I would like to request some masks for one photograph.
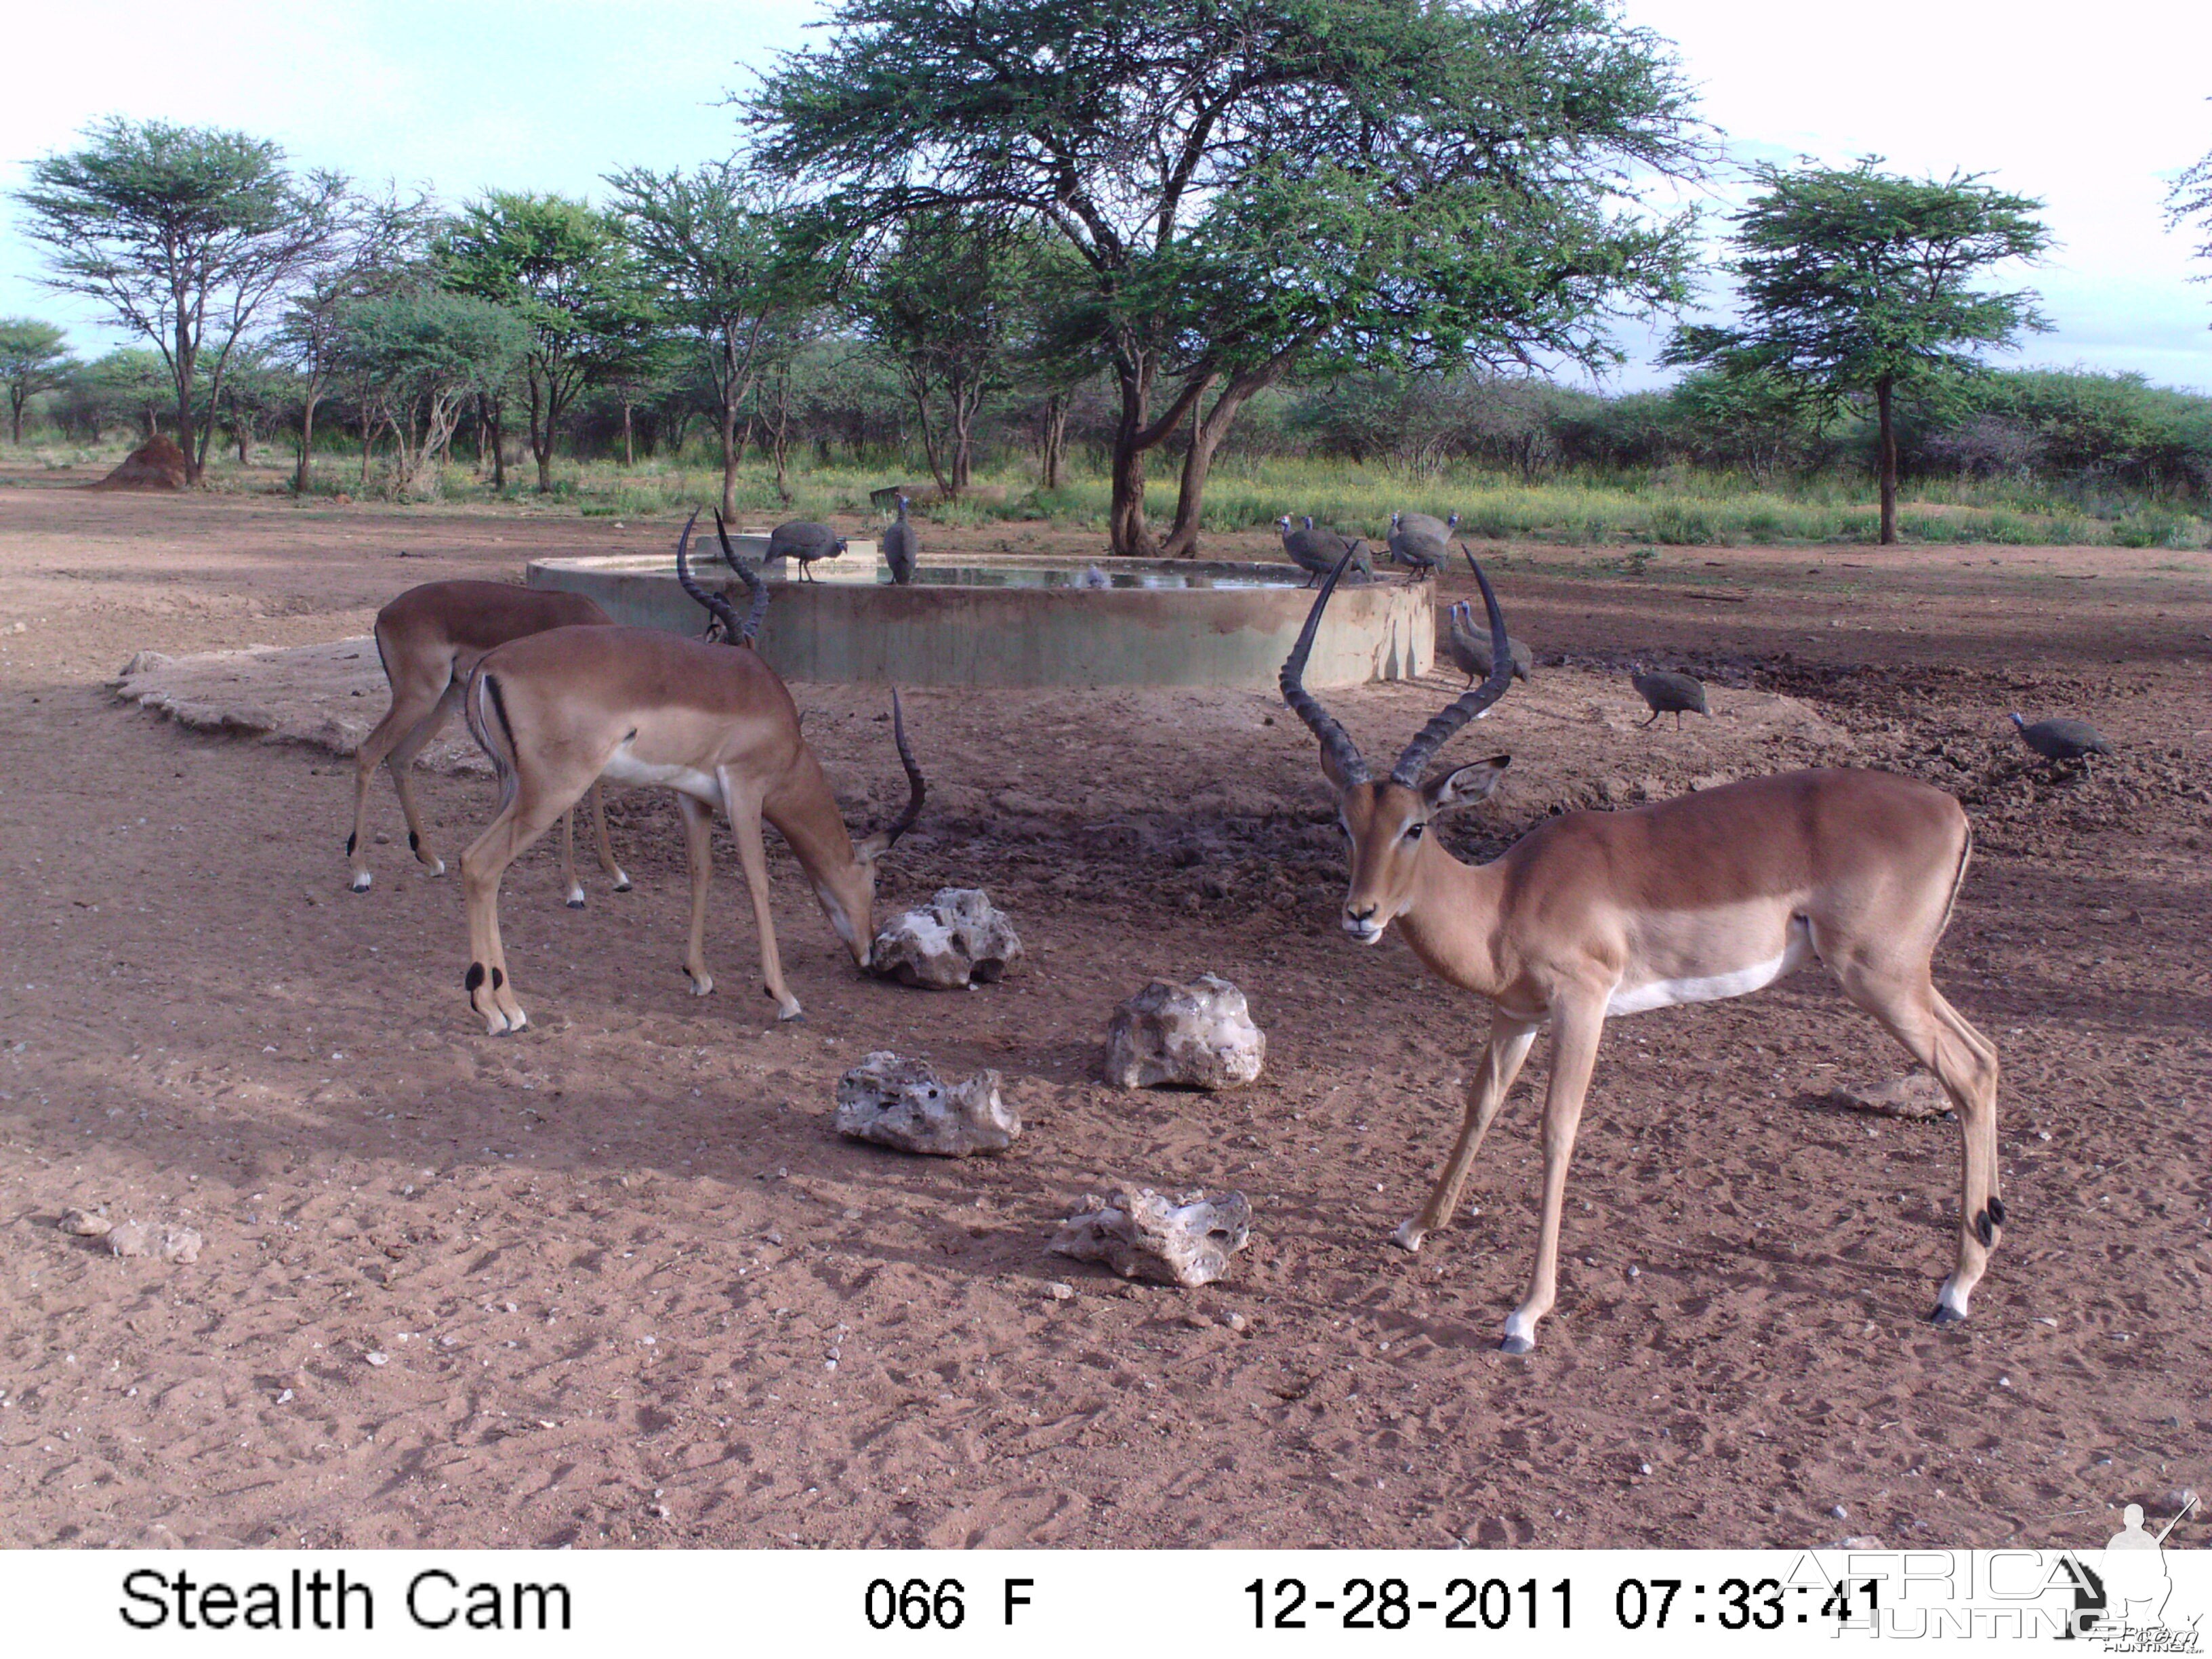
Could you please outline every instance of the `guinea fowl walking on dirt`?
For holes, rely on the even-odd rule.
[[[1393,515],[1388,546],[1391,558],[1413,568],[1418,576],[1432,577],[1449,558],[1449,547],[1443,534],[1431,535],[1425,527],[1416,527],[1409,520],[1419,519],[1435,523],[1425,515],[1409,515],[1401,513]]]
[[[910,585],[915,570],[919,551],[919,538],[908,519],[909,498],[902,494],[897,497],[896,520],[885,529],[882,539],[882,553],[895,584]]]
[[[802,580],[809,578],[811,564],[818,559],[840,557],[847,551],[848,543],[828,525],[812,521],[793,520],[778,526],[770,532],[766,559],[789,558],[799,562]]]
[[[1308,586],[1328,574],[1349,550],[1353,554],[1352,568],[1368,579],[1373,576],[1372,562],[1363,542],[1351,542],[1332,531],[1317,528],[1310,516],[1304,518],[1303,529],[1294,529],[1287,514],[1277,520],[1285,550],[1292,562],[1309,573]]]
[[[1471,601],[1461,600],[1449,608],[1445,649],[1455,665],[1469,677],[1468,684],[1488,678],[1491,671],[1492,646],[1487,632],[1474,628]],[[1529,681],[1534,656],[1525,643],[1508,637],[1513,678],[1525,683]]]
[[[1711,717],[1702,682],[1686,674],[1667,671],[1645,672],[1639,667],[1631,672],[1632,684],[1652,711],[1650,720],[1639,724],[1645,728],[1654,724],[1662,714],[1671,712],[1676,715],[1676,729],[1680,731],[1683,712],[1694,712]]]
[[[2113,752],[2108,742],[2089,723],[2069,718],[2051,718],[2030,724],[2017,711],[2009,715],[2024,741],[2036,753],[2051,761],[2079,761],[2084,772],[2094,777],[2089,757],[2100,754],[2110,757]]]

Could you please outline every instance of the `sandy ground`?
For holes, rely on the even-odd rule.
[[[502,915],[532,1031],[490,1041],[465,1008],[459,892],[380,843],[372,893],[346,890],[347,745],[382,709],[372,659],[345,659],[384,599],[423,579],[515,574],[530,554],[654,549],[673,528],[526,514],[87,495],[29,478],[0,499],[0,1544],[1729,1545],[2100,1542],[2111,1504],[2206,1487],[2212,1428],[2212,1013],[2203,844],[2212,831],[2212,559],[2116,550],[1671,550],[1637,574],[1613,550],[1491,549],[1504,602],[1543,665],[1458,750],[1512,750],[1511,787],[1451,834],[1482,857],[1555,808],[1615,805],[1812,761],[1886,765],[1943,782],[1973,811],[1980,854],[1936,971],[2005,1057],[2000,1137],[2012,1224],[1963,1334],[1922,1322],[1950,1256],[1957,1128],[1843,1110],[1836,1087],[1895,1077],[1903,1057],[1821,977],[1610,1026],[1571,1186],[1560,1304],[1527,1360],[1494,1351],[1534,1243],[1534,1064],[1474,1173],[1464,1218],[1415,1260],[1385,1245],[1445,1152],[1481,1010],[1425,977],[1400,943],[1361,951],[1335,928],[1342,863],[1310,738],[1265,698],[1238,694],[914,694],[908,714],[933,798],[884,880],[892,903],[952,884],[986,886],[1030,945],[1026,972],[981,992],[939,996],[861,981],[779,857],[779,933],[807,1022],[774,1026],[728,849],[708,947],[722,989],[684,994],[680,840],[664,799],[620,797],[613,831],[639,890],[562,909],[547,847],[512,872]],[[1255,1236],[1227,1280],[1195,1293],[1127,1286],[1042,1251],[1076,1198],[1112,1179],[1248,1192]],[[1109,1012],[1152,975],[1231,976],[1270,1035],[1268,1074],[1237,1095],[1121,1094],[1091,1080]],[[1001,1072],[1029,1128],[1005,1157],[947,1164],[841,1142],[827,1127],[836,1076],[876,1047]],[[898,790],[878,693],[799,685],[807,729],[856,822]],[[2051,778],[2008,737],[2012,708],[2093,717],[2122,751],[2092,782]],[[69,1206],[203,1232],[197,1263],[118,1259],[55,1225]],[[1638,657],[1705,673],[1717,717],[1641,732],[1622,670]],[[1456,680],[1332,698],[1370,751],[1402,742]],[[449,860],[493,807],[481,775],[426,769],[421,793]],[[246,651],[133,681],[182,719],[118,698],[108,684],[130,656]],[[969,552],[1089,546],[1080,532],[1016,526],[928,538]]]

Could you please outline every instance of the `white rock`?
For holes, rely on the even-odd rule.
[[[159,1254],[165,1261],[188,1264],[198,1261],[204,1242],[201,1233],[189,1227],[166,1227],[163,1231]]]
[[[1244,994],[1231,982],[1209,973],[1187,984],[1155,980],[1115,1010],[1107,1036],[1104,1070],[1107,1080],[1126,1089],[1165,1085],[1213,1091],[1248,1085],[1260,1075],[1267,1040],[1251,1019]]]
[[[118,1257],[141,1257],[150,1254],[151,1231],[143,1223],[128,1221],[112,1228],[106,1235],[109,1249]]]
[[[1150,1189],[1139,1189],[1124,1184],[1111,1200],[1086,1194],[1077,1214],[1065,1222],[1048,1248],[1054,1253],[1080,1260],[1102,1261],[1122,1277],[1194,1288],[1218,1279],[1226,1269],[1230,1256],[1248,1243],[1251,1206],[1243,1192],[1230,1192],[1212,1199],[1194,1193],[1175,1202]]]
[[[103,1237],[111,1231],[114,1224],[104,1214],[105,1206],[93,1211],[74,1206],[64,1211],[58,1224],[58,1229],[67,1234],[85,1237]]]
[[[1018,1113],[1000,1099],[998,1073],[988,1070],[959,1083],[945,1083],[925,1060],[902,1059],[890,1051],[874,1051],[839,1080],[834,1127],[844,1135],[920,1154],[957,1158],[1005,1150],[1022,1130]]]
[[[872,945],[871,961],[873,972],[908,985],[933,989],[953,989],[998,981],[1020,960],[1024,950],[1015,930],[982,890],[949,888],[938,890],[927,907],[896,915],[880,929]]]

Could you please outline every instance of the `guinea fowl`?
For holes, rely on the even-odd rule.
[[[1632,684],[1652,712],[1650,719],[1639,724],[1646,728],[1655,723],[1662,714],[1674,713],[1678,732],[1680,728],[1682,713],[1693,712],[1711,717],[1702,682],[1686,674],[1668,671],[1644,671],[1639,666],[1631,673]]]
[[[1474,625],[1471,600],[1454,603],[1448,614],[1446,649],[1455,665],[1469,677],[1469,684],[1488,678],[1492,663],[1492,643],[1486,631],[1479,631]],[[1509,651],[1512,662],[1512,677],[1524,683],[1529,681],[1534,656],[1526,643],[1509,638]]]
[[[766,555],[767,559],[790,558],[799,562],[802,580],[809,578],[811,564],[819,559],[841,557],[847,550],[848,543],[828,525],[813,521],[793,520],[777,526],[771,533]]]
[[[1417,527],[1408,520],[1419,519],[1435,523],[1425,515],[1394,514],[1388,545],[1391,558],[1413,568],[1419,576],[1433,576],[1448,559],[1449,550],[1443,534],[1430,535],[1425,528]]]
[[[1292,562],[1309,573],[1308,586],[1327,576],[1350,550],[1352,555],[1352,568],[1368,579],[1373,576],[1373,567],[1364,542],[1352,542],[1332,531],[1317,528],[1310,516],[1304,518],[1303,529],[1294,529],[1286,514],[1277,520],[1285,550]]]
[[[1413,535],[1438,542],[1447,541],[1460,522],[1460,515],[1455,512],[1448,519],[1439,520],[1432,515],[1419,513],[1403,513],[1394,517],[1394,525]]]
[[[895,584],[909,586],[915,574],[919,551],[919,537],[908,520],[909,498],[902,493],[897,498],[896,520],[885,529],[882,539],[882,553]]]
[[[2068,718],[2051,718],[2030,724],[2017,711],[2009,715],[2024,741],[2036,753],[2051,761],[2079,761],[2084,772],[2094,777],[2089,757],[2093,755],[2112,755],[2111,745],[2094,727],[2086,722]]]

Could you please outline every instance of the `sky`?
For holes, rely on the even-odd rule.
[[[2204,0],[2118,0],[2061,8],[2045,0],[1856,0],[1848,7],[1777,4],[1774,0],[1622,0],[1626,17],[1674,43],[1702,108],[1735,161],[1843,164],[1871,153],[1905,174],[1983,173],[1997,187],[2040,198],[2058,246],[2038,265],[2004,274],[2005,286],[2034,288],[2054,328],[2000,362],[2139,372],[2156,383],[2212,391],[2212,263],[2191,257],[2203,234],[2166,229],[2160,209],[2170,179],[2212,149],[2212,6]],[[452,203],[490,186],[596,194],[603,173],[632,164],[672,167],[731,154],[739,132],[726,96],[779,52],[803,46],[825,9],[812,0],[655,0],[651,8],[541,0],[526,9],[389,0],[346,7],[234,0],[219,8],[177,7],[172,0],[81,0],[20,15],[9,26],[14,73],[0,105],[0,193],[21,186],[30,161],[67,148],[88,123],[110,113],[238,129],[279,141],[295,162],[432,187]],[[82,352],[118,343],[91,307],[40,287],[37,253],[15,230],[19,210],[0,201],[0,314],[36,314],[65,325]],[[1651,362],[1664,330],[1630,325],[1618,337],[1631,357],[1610,384],[1632,390],[1672,378]],[[1739,178],[1721,178],[1697,191],[1715,233],[1747,192]]]

